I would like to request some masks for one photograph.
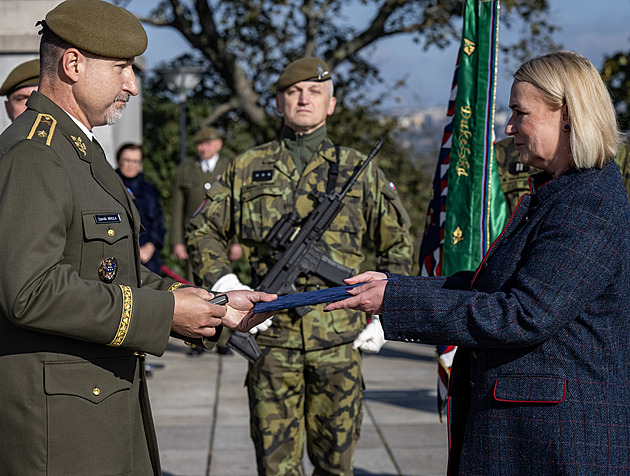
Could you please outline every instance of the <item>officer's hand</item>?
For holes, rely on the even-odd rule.
[[[220,325],[227,309],[223,306],[209,303],[208,300],[212,298],[212,294],[205,290],[200,288],[187,287],[174,290],[175,305],[172,325],[171,329],[182,336],[189,337],[212,337],[216,332],[216,327]]]
[[[355,340],[353,344],[353,349],[359,349],[365,352],[374,353],[378,353],[382,347],[387,341],[385,340],[382,326],[378,315],[373,315],[371,320],[360,334]]]
[[[227,293],[229,301],[227,305],[227,310],[226,314],[223,318],[223,324],[230,328],[240,332],[246,332],[273,316],[273,312],[253,314],[253,308],[255,303],[260,302],[268,302],[276,299],[278,295],[252,291],[243,290],[241,291],[230,291]]]

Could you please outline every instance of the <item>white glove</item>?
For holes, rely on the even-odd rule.
[[[353,344],[353,349],[359,349],[365,352],[374,353],[378,353],[383,345],[387,342],[384,337],[384,332],[378,315],[373,315],[371,321],[363,330],[355,340]]]
[[[275,316],[272,316],[258,325],[249,330],[250,334],[256,334],[256,333],[265,331],[271,327],[273,318]]]
[[[213,292],[225,292],[233,290],[252,290],[252,288],[242,283],[235,274],[230,273],[223,276],[217,280],[210,290]],[[272,324],[273,316],[248,331],[253,334],[267,330]]]
[[[217,280],[211,288],[211,292],[216,292],[220,293],[235,290],[252,290],[252,288],[240,282],[235,273],[230,273],[223,276]]]

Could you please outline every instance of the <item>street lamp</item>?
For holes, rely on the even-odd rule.
[[[188,95],[201,81],[203,69],[192,66],[183,66],[173,69],[159,71],[164,78],[168,88],[177,98],[179,104],[180,138],[180,161],[183,162],[186,157],[186,100]]]

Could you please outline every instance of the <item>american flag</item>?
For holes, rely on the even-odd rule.
[[[424,235],[420,251],[420,276],[449,276],[459,271],[472,270],[477,267],[493,241],[497,238],[506,223],[506,209],[493,150],[494,128],[494,106],[496,83],[499,0],[466,0],[464,8],[464,24],[447,111],[448,123],[445,127],[433,184],[434,193],[428,209]],[[450,345],[436,346],[438,362],[438,409],[441,417],[447,399],[450,370],[457,347]]]

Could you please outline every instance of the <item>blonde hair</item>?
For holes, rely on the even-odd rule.
[[[614,106],[609,92],[597,71],[588,59],[577,53],[570,51],[559,51],[528,60],[522,64],[514,75],[514,79],[529,83],[541,90],[545,100],[552,109],[557,110],[566,104],[570,121],[570,146],[575,167],[581,169],[594,167],[601,168],[615,157],[621,136],[618,128]]]

